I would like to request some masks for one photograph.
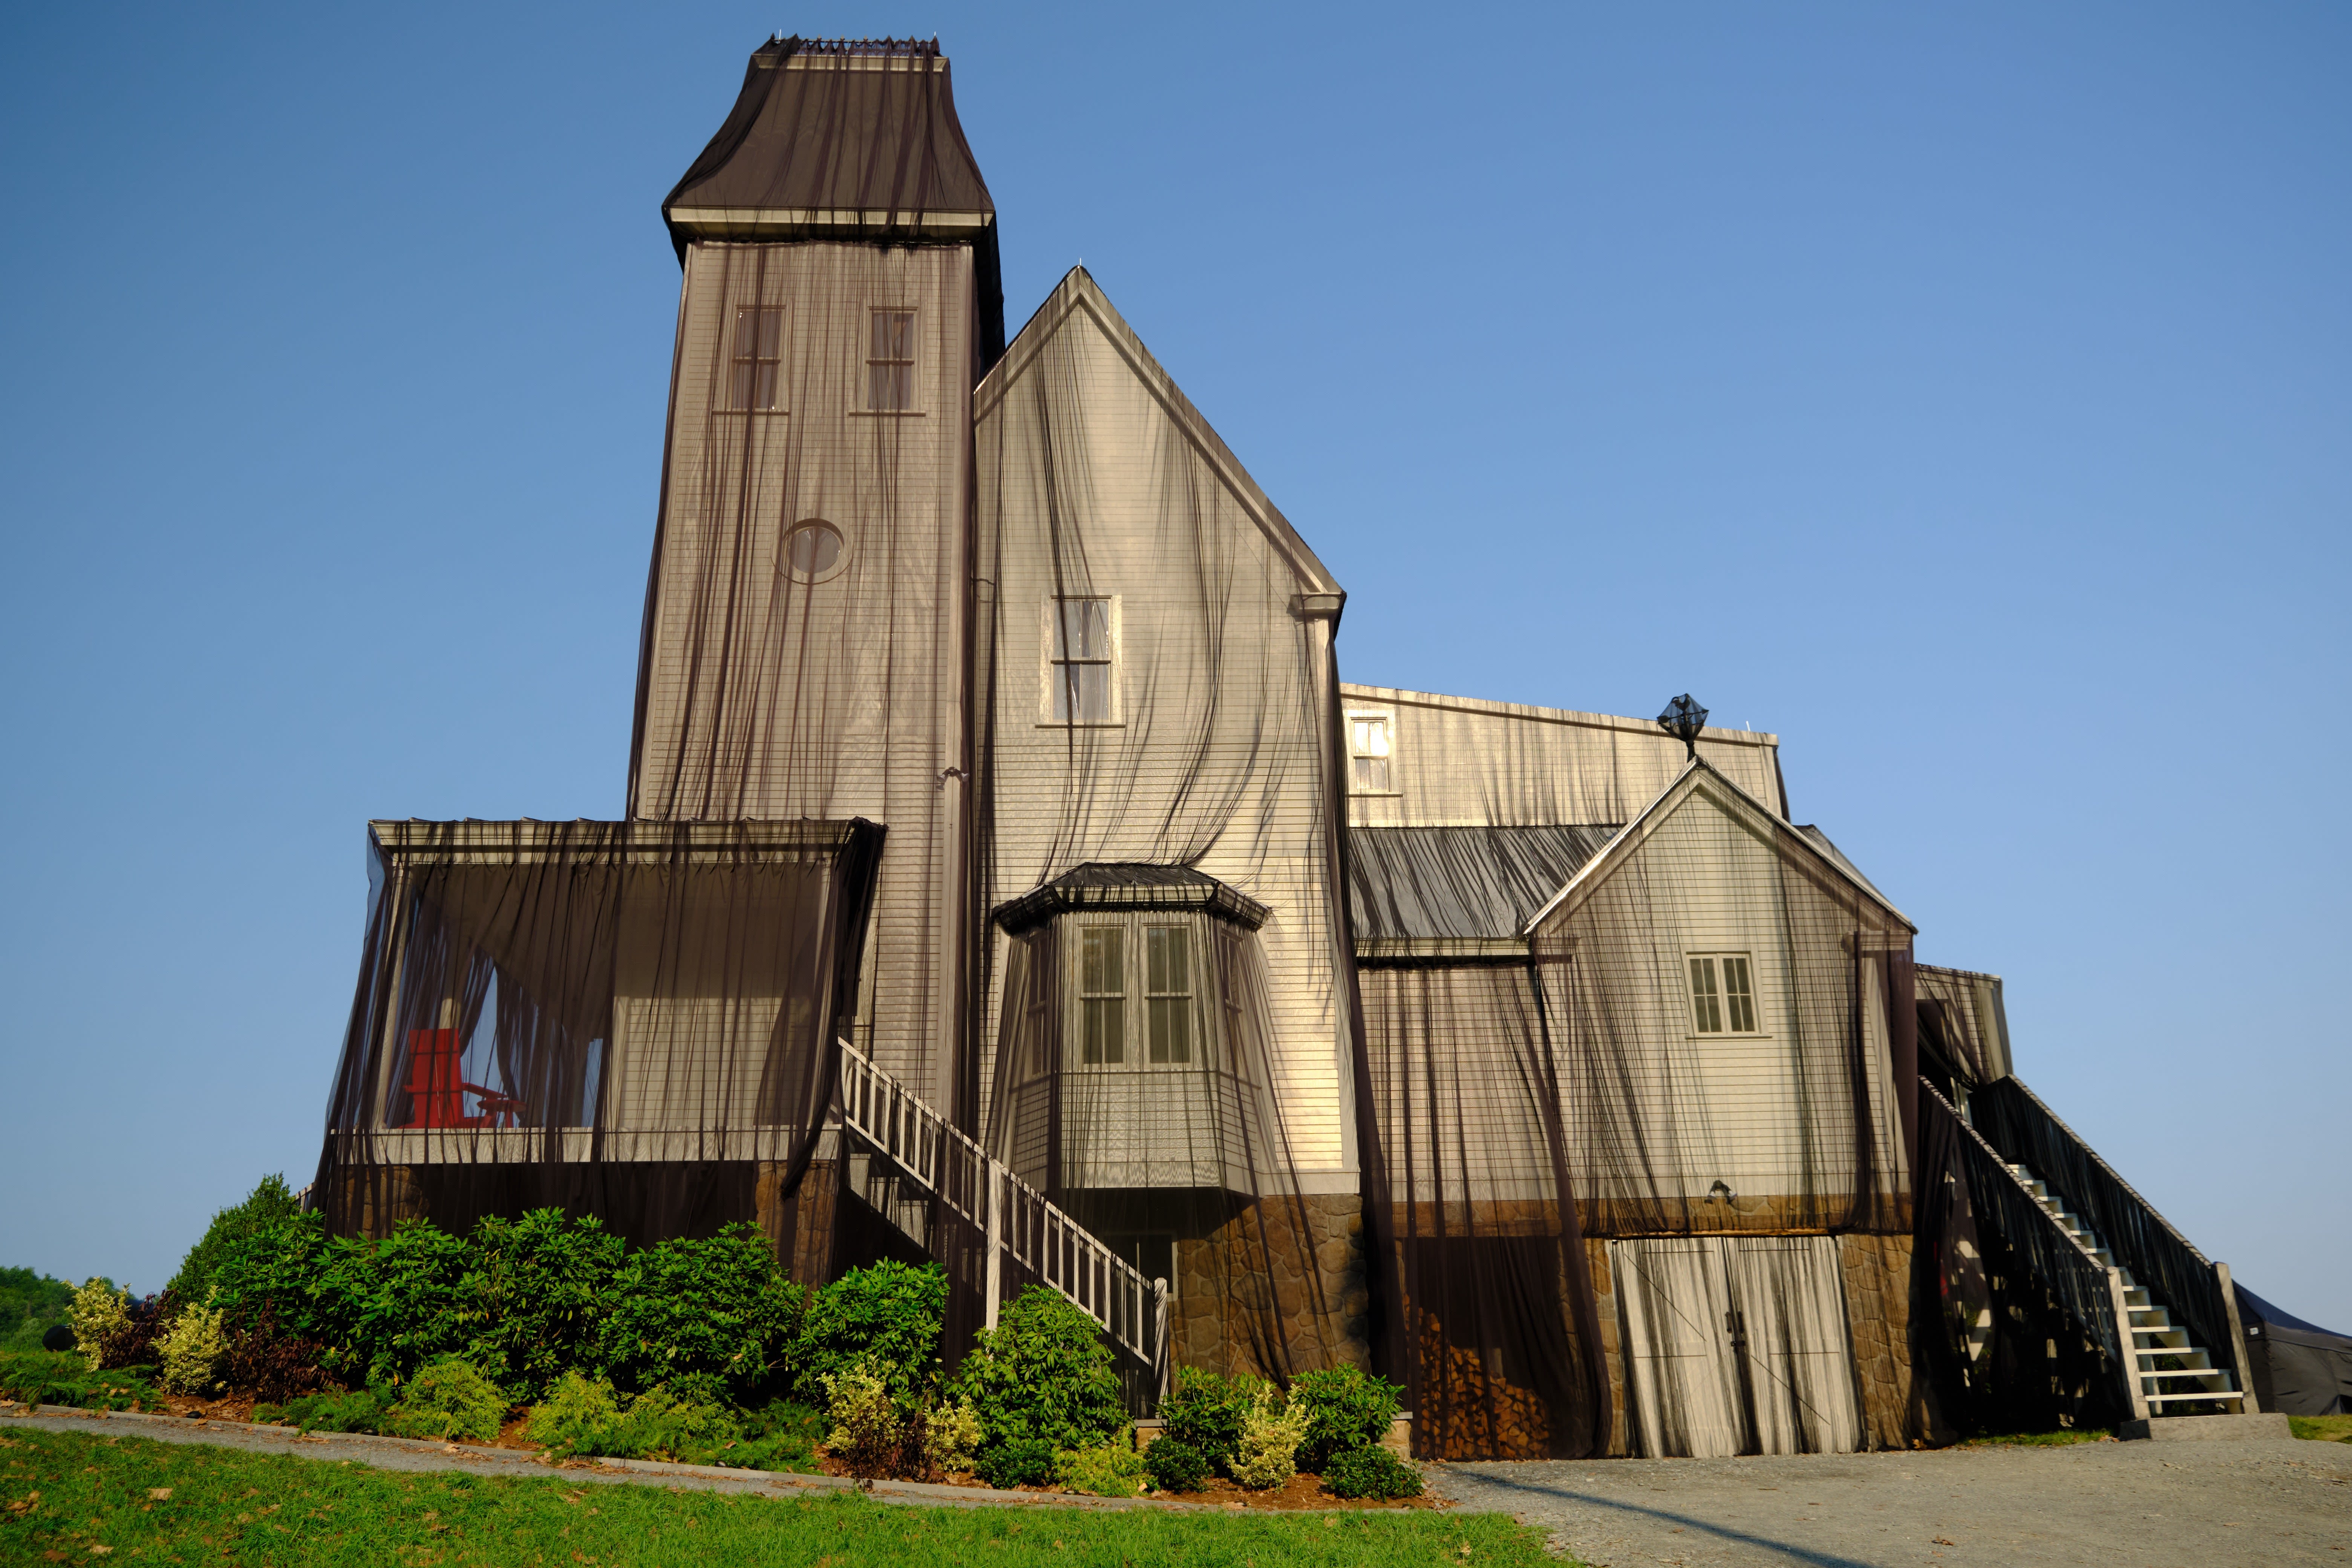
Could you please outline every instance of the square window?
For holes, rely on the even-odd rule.
[[[870,314],[870,331],[867,358],[867,408],[871,411],[903,411],[914,408],[913,390],[915,362],[915,312],[903,310],[874,310]]]
[[[1694,1033],[1701,1034],[1758,1034],[1750,955],[1744,953],[1692,954],[1687,958]]]

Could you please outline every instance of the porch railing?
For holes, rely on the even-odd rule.
[[[1005,1286],[1005,1263],[1058,1290],[1094,1317],[1116,1345],[1147,1370],[1159,1392],[1165,1393],[1171,1363],[1167,1281],[1147,1279],[1112,1250],[868,1058],[844,1046],[839,1051],[839,1098],[845,1128],[985,1237],[985,1324],[994,1328]]]

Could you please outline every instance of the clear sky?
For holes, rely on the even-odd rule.
[[[618,816],[678,280],[656,205],[731,105],[746,54],[770,34],[937,33],[953,60],[961,117],[1000,206],[1013,325],[1080,258],[1350,593],[1340,657],[1353,680],[1644,716],[1689,689],[1726,721],[1779,732],[1796,818],[1820,824],[1918,924],[1921,959],[2003,973],[2020,1073],[2200,1247],[2293,1312],[2352,1330],[2345,1190],[2352,1088],[2346,578],[2352,564],[2352,8],[2331,5],[1559,5],[1511,8],[974,6],[11,6],[0,21],[0,1262],[159,1288],[209,1213],[273,1170],[308,1180],[359,956],[368,817]]]

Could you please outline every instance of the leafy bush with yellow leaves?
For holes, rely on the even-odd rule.
[[[229,1350],[220,1308],[191,1306],[183,1310],[155,1341],[161,1365],[161,1384],[170,1392],[194,1395],[212,1394],[221,1388],[220,1367]]]
[[[1312,1412],[1303,1405],[1294,1407],[1271,1384],[1262,1389],[1245,1416],[1240,1443],[1230,1467],[1235,1483],[1251,1489],[1273,1489],[1286,1485],[1296,1473],[1296,1455],[1312,1420]]]

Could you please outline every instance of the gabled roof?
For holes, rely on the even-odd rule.
[[[1166,910],[1213,913],[1255,931],[1262,926],[1270,912],[1266,907],[1211,876],[1187,866],[1157,863],[1089,861],[995,909],[992,918],[1009,933],[1017,934],[1057,915],[1075,910]]]
[[[1040,353],[1064,328],[1081,322],[1102,334],[1256,523],[1299,581],[1303,593],[1331,597],[1326,610],[1336,617],[1345,592],[1131,329],[1083,267],[1073,268],[1015,337],[974,391],[974,425],[983,422],[1032,367]]]
[[[1790,847],[1915,932],[1917,928],[1828,845],[1824,835],[1819,840],[1789,824],[1704,759],[1693,758],[1671,784],[1519,927],[1521,936],[1532,936],[1538,925],[1559,909],[1576,906],[1637,851],[1648,838],[1691,795],[1706,790],[1714,805],[1744,820],[1751,831]]]
[[[1360,960],[1526,956],[1520,926],[1545,900],[1604,847],[1619,829],[1613,825],[1559,825],[1544,826],[1359,826],[1349,828],[1349,910],[1353,941]]]

